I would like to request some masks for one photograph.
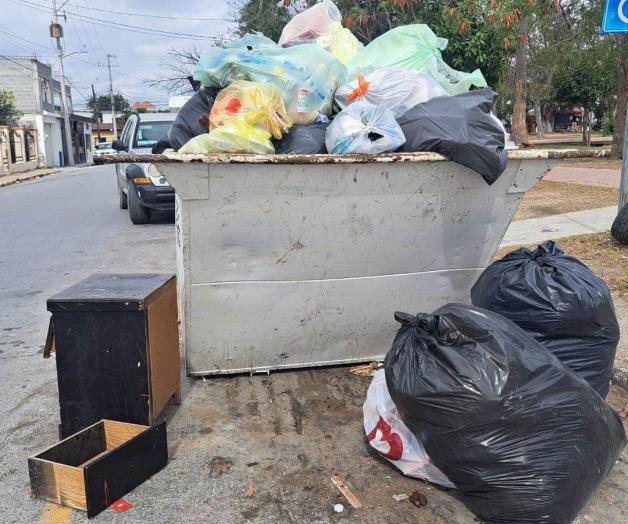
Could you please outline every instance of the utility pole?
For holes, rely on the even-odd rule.
[[[61,43],[61,39],[63,36],[63,28],[58,22],[58,12],[56,0],[53,0],[53,22],[50,27],[50,36],[56,39],[60,68],[61,100],[61,107],[64,120],[65,134],[65,142],[67,154],[67,158],[64,159],[64,163],[69,166],[74,166],[74,159],[71,130],[69,110],[67,106],[67,102],[65,78],[63,58],[64,59],[63,49]],[[67,1],[61,7],[67,3]]]
[[[92,83],[91,86],[93,97],[94,104],[93,115],[95,116],[97,129],[98,143],[102,142],[101,141],[100,120],[99,110],[95,91],[94,86]]]
[[[113,89],[111,67],[111,59],[114,55],[107,54],[107,58],[109,77],[110,97],[112,114],[113,132],[113,138],[114,140],[118,139],[117,127],[115,111],[115,102]]]

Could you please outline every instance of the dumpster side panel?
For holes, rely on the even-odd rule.
[[[470,288],[494,255],[523,194],[559,159],[512,160],[501,178],[490,187],[473,171],[448,161],[385,163],[338,162],[321,164],[171,163],[156,164],[177,192],[177,270],[182,333],[188,374],[230,373],[364,361],[380,357],[388,350],[397,327],[393,319],[394,310],[431,311],[449,301],[468,302]]]
[[[481,269],[448,271],[328,280],[234,282],[191,286],[191,327],[190,340],[193,349],[188,354],[188,372],[201,375],[356,362],[381,358],[388,350],[398,326],[392,315],[397,310],[416,312],[430,311],[447,302],[468,302],[471,284],[480,276]]]
[[[190,201],[190,222],[195,225],[190,234],[195,253],[190,260],[192,284],[212,282],[262,280],[294,280],[357,277],[486,266],[492,257],[495,239],[516,208],[520,196],[508,193],[507,189],[516,172],[519,162],[513,162],[500,180],[490,188],[479,176],[468,169],[448,162],[432,162],[428,164],[373,165],[281,166],[273,165],[211,166],[209,180],[209,199]],[[471,243],[463,240],[468,238],[476,239]]]

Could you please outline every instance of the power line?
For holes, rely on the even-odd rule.
[[[0,54],[0,58],[1,57],[14,64],[24,68],[30,71],[36,71],[36,68],[32,68],[25,65],[21,63],[16,61],[5,55]]]
[[[15,38],[17,38],[31,44],[49,51],[51,50],[51,47],[49,47],[39,43],[33,41],[22,37],[16,34],[0,28],[0,32],[5,33]]]
[[[93,28],[95,35],[103,54],[103,57],[106,57],[107,53],[107,52],[104,47],[98,31],[98,29],[96,25],[90,23],[91,27],[93,27]],[[91,7],[87,0],[83,0],[86,6],[91,9]]]
[[[210,18],[188,17],[180,17],[157,15],[143,13],[118,11],[114,11],[91,7],[89,7],[90,10],[119,15],[134,16],[150,18],[174,20],[189,21],[223,21],[236,22],[236,20],[228,18]],[[72,3],[68,3],[66,5],[82,9],[86,9],[79,5]]]
[[[72,18],[82,21],[89,22],[95,25],[99,25],[105,27],[155,36],[167,36],[173,38],[195,39],[202,40],[223,40],[219,37],[199,35],[179,32],[162,30],[107,20],[71,12],[65,12],[66,16]],[[9,0],[15,3],[43,12],[49,13],[49,7],[25,0]]]

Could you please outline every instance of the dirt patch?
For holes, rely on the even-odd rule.
[[[542,180],[526,193],[522,200],[513,220],[519,220],[549,216],[558,214],[614,205],[618,202],[618,190],[613,188],[590,186],[560,182],[554,182]]]
[[[212,458],[210,465],[210,478],[214,479],[218,478],[227,473],[229,473],[234,463],[234,459],[219,456]]]
[[[580,168],[603,169],[621,169],[621,160],[616,158],[608,158],[603,157],[599,158],[574,158],[565,160],[560,163],[560,167],[575,167]]]

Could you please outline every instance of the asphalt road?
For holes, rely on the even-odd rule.
[[[264,375],[185,380],[182,406],[169,406],[164,414],[168,424],[169,463],[167,467],[124,497],[134,506],[123,514],[107,508],[91,522],[153,523],[330,522],[450,523],[469,524],[478,521],[452,493],[400,474],[370,450],[363,437],[362,406],[370,379],[356,376],[345,367],[330,369],[304,370]],[[30,497],[27,458],[58,441],[58,409],[55,360],[41,357],[48,321],[45,299],[94,272],[174,272],[174,226],[168,216],[156,224],[133,226],[126,212],[118,209],[115,180],[112,167],[92,167],[0,189],[0,523],[73,524],[87,522],[86,514]],[[623,522],[627,513],[626,482],[628,475],[628,451],[624,451],[614,469],[575,522]],[[329,481],[332,474],[340,475],[365,505],[360,511],[352,508]],[[418,509],[406,501],[396,502],[391,495],[421,490],[428,498],[428,505]],[[611,404],[619,410],[628,403],[628,394],[613,387]],[[345,508],[342,514],[334,513],[333,506],[340,501]]]

